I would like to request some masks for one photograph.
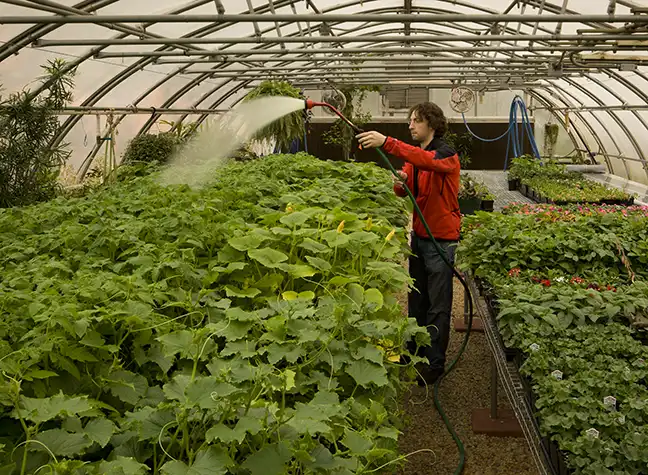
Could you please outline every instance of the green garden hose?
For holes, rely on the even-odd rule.
[[[443,378],[451,371],[452,371],[466,349],[472,327],[473,315],[473,305],[471,295],[468,287],[462,275],[457,271],[449,260],[445,252],[438,244],[432,234],[420,208],[417,204],[414,196],[409,188],[397,172],[381,148],[376,148],[377,151],[394,176],[400,180],[410,199],[413,205],[415,210],[424,226],[427,233],[442,259],[452,270],[454,275],[458,278],[465,290],[469,303],[469,315],[467,328],[464,340],[456,357],[450,364],[444,372],[437,380],[434,386],[433,398],[435,406],[457,446],[459,451],[459,464],[453,475],[459,475],[463,473],[465,462],[465,448],[461,440],[454,429],[442,407],[438,397],[439,393],[439,386]]]

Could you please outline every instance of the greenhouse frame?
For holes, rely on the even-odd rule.
[[[0,456],[1,474],[313,475],[317,474],[648,475],[648,6],[638,0],[73,0],[0,0]]]

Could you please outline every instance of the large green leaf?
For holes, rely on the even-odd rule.
[[[231,246],[239,251],[249,251],[258,248],[262,244],[265,239],[257,234],[250,234],[243,236],[229,239],[228,242]]]
[[[381,387],[388,384],[386,369],[381,365],[375,364],[365,360],[360,360],[352,363],[347,366],[346,371],[349,375],[351,375],[358,384],[362,386],[368,387],[372,384]]]
[[[332,268],[331,264],[323,259],[311,256],[306,256],[306,259],[311,265],[319,270],[326,272],[330,271]]]
[[[117,456],[115,460],[109,461],[102,461],[99,465],[96,471],[96,475],[144,475],[150,472],[147,466],[136,461],[135,459],[121,456]]]
[[[128,371],[121,370],[110,374],[106,380],[106,386],[111,393],[123,401],[133,405],[137,404],[138,400],[144,396],[148,387],[148,385],[145,377]]]
[[[302,225],[309,219],[308,215],[300,211],[296,211],[281,217],[280,222],[290,227],[294,228]]]
[[[60,393],[49,398],[32,398],[21,396],[19,408],[14,408],[11,416],[17,419],[21,417],[30,421],[41,423],[55,418],[59,416],[64,416],[77,415],[91,410],[93,407],[90,400],[85,397],[69,397]]]
[[[93,442],[89,437],[82,433],[70,433],[61,429],[51,429],[38,434],[35,439],[45,445],[54,455],[70,457],[80,454],[87,448],[91,446]],[[45,451],[45,448],[38,444],[32,444],[31,450]]]
[[[233,287],[235,286],[227,285],[224,288],[227,296],[229,297],[250,298],[254,298],[262,292],[259,289],[252,287],[244,289]]]
[[[112,421],[102,418],[97,419],[92,419],[89,421],[84,429],[85,434],[93,441],[98,443],[101,447],[105,447],[107,445],[116,429],[115,425]]]
[[[280,443],[267,445],[259,451],[249,456],[242,465],[242,468],[249,470],[251,475],[283,475],[285,472],[285,465],[291,458],[290,452],[284,444]]]
[[[299,247],[303,248],[309,251],[316,253],[326,253],[332,251],[329,247],[310,238],[305,238],[299,245]]]
[[[229,467],[233,466],[233,462],[225,450],[219,447],[210,446],[205,449],[199,451],[194,462],[191,466],[179,461],[171,461],[164,464],[161,468],[162,473],[166,475],[226,475]]]
[[[288,260],[288,256],[282,252],[276,250],[271,248],[266,247],[261,249],[256,249],[248,251],[248,255],[253,259],[259,262],[266,267],[271,268],[275,268],[279,264]]]

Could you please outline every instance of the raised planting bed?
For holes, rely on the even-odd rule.
[[[552,161],[542,162],[532,157],[524,156],[513,160],[508,179],[510,184],[515,184],[521,193],[534,201],[555,204],[579,203],[584,204],[611,204],[629,206],[634,203],[634,196],[616,188],[611,188],[599,183],[588,180],[580,172],[567,171],[565,166]]]
[[[506,208],[504,212],[468,217],[464,220],[463,238],[457,253],[461,268],[474,275],[496,319],[502,342],[509,350],[509,359],[517,363],[527,395],[527,403],[533,407],[556,473],[590,474],[607,473],[645,474],[648,460],[648,348],[645,344],[648,313],[648,207],[516,205]]]
[[[373,165],[325,162],[300,154],[273,156],[220,169],[213,185],[196,191],[184,186],[160,187],[151,176],[116,185],[82,199],[59,199],[33,207],[0,210],[0,305],[3,310],[0,341],[0,463],[4,473],[155,474],[243,473],[253,475],[292,473],[367,473],[398,462],[397,441],[402,421],[398,397],[415,374],[412,365],[397,364],[411,335],[420,343],[430,342],[426,331],[404,317],[396,297],[410,279],[401,264],[407,250],[407,202],[394,196],[389,173]]]

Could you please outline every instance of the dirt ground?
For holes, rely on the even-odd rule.
[[[455,368],[442,382],[440,388],[440,402],[465,447],[466,459],[463,475],[534,475],[538,473],[524,438],[503,438],[474,434],[471,425],[471,414],[473,409],[490,407],[490,352],[485,336],[481,333],[472,332],[465,354]],[[399,475],[453,475],[459,463],[458,449],[435,408],[432,397],[432,387],[428,391],[426,399],[426,388],[415,386],[404,397],[407,427],[400,439],[400,450],[403,455],[422,449],[430,449],[434,452],[421,452],[408,457]],[[459,281],[455,279],[453,310],[453,319],[463,319],[463,303],[464,291]],[[455,358],[466,334],[457,332],[452,329],[447,357],[449,362]],[[499,390],[500,408],[510,407],[503,392]],[[406,305],[406,294],[399,299]]]

